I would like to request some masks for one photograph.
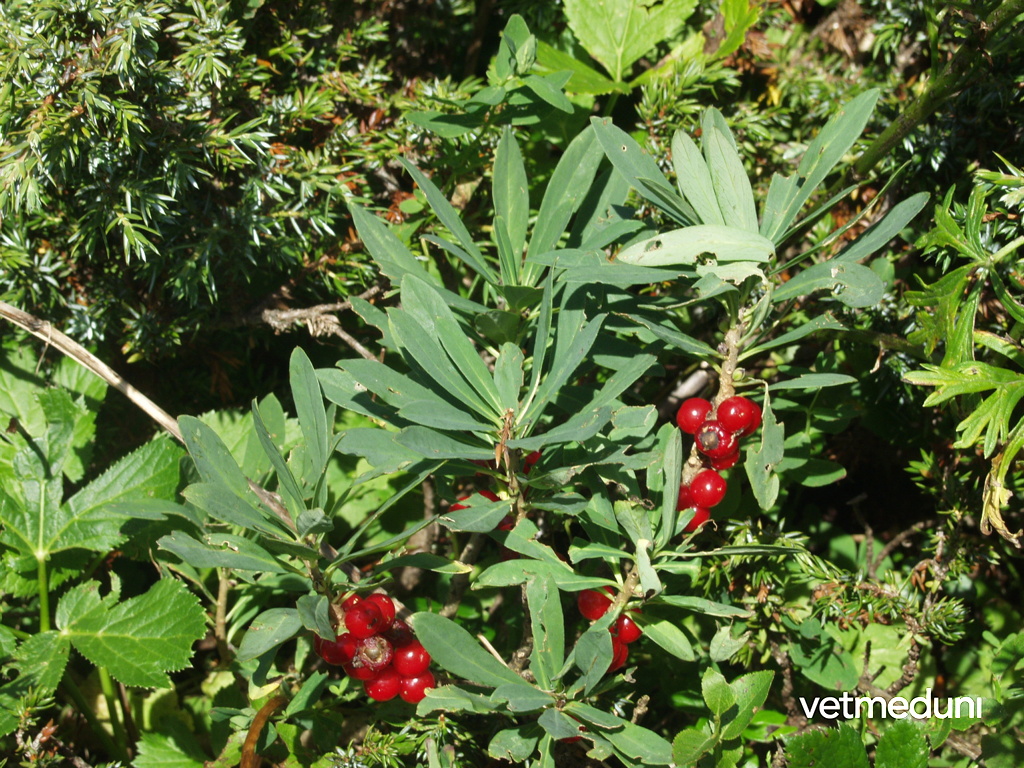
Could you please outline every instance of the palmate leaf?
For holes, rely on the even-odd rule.
[[[695,0],[664,0],[660,2],[643,2],[639,0],[605,0],[595,3],[584,0],[565,0],[564,9],[571,29],[587,52],[604,66],[616,82],[626,78],[632,65],[659,43],[675,35],[693,11],[696,4]]]
[[[132,503],[172,498],[178,483],[178,460],[182,452],[167,439],[159,438],[117,461],[106,471],[62,505],[60,477],[47,478],[36,454],[27,448],[16,456],[16,465],[21,467],[23,492],[21,500],[0,490],[0,520],[4,527],[0,541],[25,555],[44,559],[55,553],[72,549],[84,549],[101,553],[113,548],[125,540],[120,528],[132,515]]]
[[[68,660],[70,646],[66,638],[55,631],[36,633],[19,646],[13,657],[13,667],[18,670],[18,677],[0,687],[0,737],[10,734],[20,725],[18,713],[21,709],[20,700],[30,694],[38,700],[52,695],[60,682]]]
[[[112,676],[128,686],[167,688],[172,684],[167,672],[183,669],[191,658],[193,644],[205,634],[205,614],[196,598],[180,581],[163,579],[141,595],[118,603],[113,595],[100,598],[98,582],[88,582],[75,587],[61,599],[56,612],[57,625],[63,638],[67,638],[82,655],[98,666],[107,668]]]

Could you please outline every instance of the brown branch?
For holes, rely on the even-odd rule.
[[[782,671],[783,679],[783,684],[781,692],[782,701],[787,711],[787,721],[802,731],[807,725],[807,719],[799,710],[794,696],[793,669],[792,663],[787,652],[781,648],[775,640],[770,640],[770,646],[771,654]]]
[[[452,577],[447,598],[443,607],[440,612],[441,617],[452,618],[456,613],[469,583],[469,574],[459,573]],[[467,565],[471,565],[475,563],[486,540],[485,534],[474,532],[460,554],[459,561]]]
[[[269,718],[280,708],[286,704],[288,700],[285,696],[276,696],[265,703],[256,714],[246,736],[241,753],[240,768],[259,768],[261,761],[260,756],[256,754],[256,746]]]
[[[869,578],[874,579],[878,568],[885,559],[891,555],[894,550],[905,542],[908,538],[924,529],[936,524],[937,520],[925,520],[914,524],[909,528],[899,533],[882,548],[876,557],[872,560],[869,552],[868,560],[869,564],[868,573]]]
[[[0,302],[0,316],[53,346],[98,376],[127,397],[147,414],[159,425],[180,442],[184,441],[176,420],[133,386],[106,364],[75,341],[58,330],[51,324],[4,302]]]

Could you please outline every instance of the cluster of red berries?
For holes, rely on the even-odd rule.
[[[344,632],[331,641],[314,634],[314,649],[325,662],[341,666],[350,677],[362,681],[367,695],[377,701],[387,701],[399,695],[405,702],[416,703],[423,699],[427,689],[435,687],[435,678],[429,671],[431,657],[405,622],[397,619],[394,602],[384,594],[374,593],[364,598],[354,595],[342,602]]]
[[[696,448],[703,455],[705,467],[688,484],[680,487],[677,509],[681,511],[693,507],[696,512],[685,528],[685,532],[695,531],[710,519],[710,509],[722,501],[728,487],[720,472],[733,467],[739,459],[740,439],[750,435],[762,424],[762,412],[757,404],[743,396],[732,396],[722,401],[715,410],[712,403],[702,398],[690,398],[683,402],[678,411],[676,421],[681,431],[694,436]]]
[[[621,613],[609,628],[612,638],[613,655],[607,672],[613,672],[624,666],[628,658],[628,645],[642,637],[642,629],[627,613]],[[594,621],[600,619],[611,607],[615,590],[611,587],[605,587],[605,591],[585,590],[580,592],[577,599],[577,605],[580,612],[587,620]],[[631,613],[638,613],[635,608]]]

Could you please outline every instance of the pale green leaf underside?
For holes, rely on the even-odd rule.
[[[696,225],[670,231],[637,243],[620,251],[616,258],[619,262],[644,266],[695,265],[702,254],[711,254],[719,261],[739,261],[766,262],[775,254],[774,244],[759,234],[732,227],[717,225]]]

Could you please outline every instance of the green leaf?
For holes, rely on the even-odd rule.
[[[571,73],[565,72],[559,72],[543,76],[528,74],[522,78],[524,85],[543,101],[561,111],[570,114],[574,111],[572,102],[566,97],[562,89],[566,82],[570,79]]]
[[[239,647],[237,657],[240,662],[248,661],[259,657],[289,640],[301,631],[303,626],[296,608],[274,608],[265,611],[253,620],[245,634]]]
[[[695,727],[691,727],[679,732],[673,742],[673,759],[677,765],[697,765],[700,758],[714,748],[719,742],[714,736]]]
[[[413,426],[405,428],[395,436],[395,440],[401,445],[428,459],[452,459],[485,460],[494,456],[493,449],[483,447],[463,442],[449,435],[424,427]]]
[[[930,195],[926,192],[920,192],[895,205],[880,219],[845,248],[835,258],[839,260],[860,262],[884,246],[899,234],[908,223],[921,211],[928,201]]]
[[[197,598],[180,581],[163,578],[142,595],[118,603],[111,595],[100,600],[97,582],[88,582],[75,587],[62,597],[56,612],[57,625],[63,637],[69,639],[76,649],[97,666],[106,667],[114,678],[128,686],[166,688],[172,685],[167,673],[183,669],[192,657],[192,645],[206,633],[205,614]]]
[[[530,208],[529,199],[529,187],[521,153],[511,128],[507,125],[503,131],[495,153],[493,173],[493,190],[492,194],[496,215],[502,218],[506,224],[512,252],[519,260],[525,247]]]
[[[185,562],[197,568],[223,567],[243,571],[287,573],[293,570],[285,567],[271,554],[250,539],[229,534],[207,534],[205,544],[178,530],[159,539],[157,543],[160,548],[172,552]]]
[[[236,496],[222,486],[209,483],[197,483],[187,487],[182,494],[189,502],[219,521],[274,536],[287,535],[287,530],[276,516],[257,507],[249,500]]]
[[[506,683],[497,687],[492,694],[492,701],[505,703],[509,710],[516,712],[530,712],[544,709],[553,705],[555,701],[552,695],[529,684],[525,685],[514,683]]]
[[[733,136],[720,112],[711,107],[702,115],[702,146],[720,211],[727,226],[753,233],[758,233],[757,216],[752,189],[738,152]]]
[[[501,345],[497,359],[494,365],[494,380],[501,408],[516,410],[519,404],[519,398],[524,382],[524,354],[518,345],[507,342]]]
[[[303,438],[303,446],[312,465],[309,479],[310,485],[314,485],[324,471],[329,457],[329,433],[323,397],[315,371],[308,357],[301,348],[296,347],[291,354],[289,372],[291,389]]]
[[[757,450],[747,450],[744,466],[754,495],[762,509],[768,510],[774,503],[779,491],[780,481],[774,470],[784,457],[784,443],[785,437],[783,425],[777,422],[767,394],[762,407],[763,417],[760,443]]]
[[[666,0],[652,3],[635,0],[609,0],[596,4],[581,0],[565,0],[564,9],[569,25],[577,39],[590,55],[605,67],[615,81],[625,80],[634,62],[647,54],[660,42],[674,36],[694,10],[696,0]]]
[[[178,423],[191,458],[204,482],[221,485],[240,497],[244,497],[248,492],[248,482],[226,446],[213,429],[194,417],[186,415],[178,418]]]
[[[610,583],[605,579],[577,574],[565,564],[534,560],[510,560],[492,565],[477,577],[473,588],[512,586],[524,583],[534,576],[551,577],[561,591],[579,591],[592,588],[602,588]]]
[[[687,637],[674,621],[664,620],[658,620],[643,623],[644,636],[672,655],[684,661],[694,661],[696,657],[692,645]]]
[[[721,734],[723,740],[740,738],[742,734],[753,718],[756,710],[764,705],[770,690],[774,676],[774,672],[770,670],[762,670],[744,674],[729,684],[735,698],[736,710],[732,718],[723,726]]]
[[[612,619],[609,613],[591,625],[578,640],[573,651],[572,660],[582,674],[579,680],[584,689],[584,695],[588,695],[606,676],[612,660],[612,641],[609,629]]]
[[[624,88],[624,84],[613,81],[585,63],[562,51],[542,41],[538,41],[537,48],[537,63],[542,70],[552,71],[570,71],[572,75],[565,87],[570,93],[590,95],[604,95]]]
[[[297,516],[305,507],[305,496],[296,479],[285,461],[263,419],[261,411],[254,398],[251,408],[254,428],[264,452],[270,461],[277,475],[279,490],[288,509],[293,516]]]
[[[617,752],[623,756],[629,761],[643,765],[669,765],[673,763],[672,752],[672,745],[666,740],[653,731],[627,721],[623,721],[624,725],[621,730],[607,732],[602,735],[613,745]]]
[[[710,711],[716,718],[720,718],[728,710],[736,704],[735,695],[723,675],[712,668],[708,668],[703,675],[701,683],[702,696]]]
[[[537,576],[526,582],[526,597],[531,620],[533,643],[530,668],[534,673],[539,687],[549,691],[553,679],[564,663],[565,624],[560,602],[560,593],[553,577],[549,575]]]
[[[716,196],[714,183],[707,163],[694,141],[684,131],[678,130],[674,135],[672,141],[672,157],[677,176],[677,184],[682,195],[695,211],[701,224],[725,226],[725,221]]]
[[[817,390],[821,388],[856,383],[857,378],[843,374],[827,373],[812,373],[801,375],[795,378],[776,382],[769,386],[769,391],[796,389],[804,389]]]
[[[511,501],[507,499],[494,502],[479,494],[474,494],[458,502],[465,508],[456,510],[449,510],[438,517],[438,522],[452,530],[474,532],[487,532],[494,531],[502,519],[510,513]]]
[[[420,612],[413,615],[409,620],[419,640],[437,664],[449,673],[475,683],[495,688],[506,683],[529,685],[526,681],[487,652],[462,626],[451,620],[435,614]]]
[[[700,219],[689,205],[678,195],[664,176],[654,158],[640,147],[634,139],[611,123],[610,119],[593,117],[591,123],[606,155],[624,179],[642,195],[660,208],[669,216],[682,225],[692,224]]]
[[[542,713],[537,722],[553,738],[558,740],[575,738],[580,735],[580,723],[557,709],[549,708]]]
[[[468,230],[459,217],[455,210],[434,183],[416,167],[402,157],[399,161],[423,192],[438,219],[454,236],[464,250],[466,263],[490,283],[495,284],[499,283],[498,277],[487,263]]]
[[[783,302],[821,290],[827,290],[842,303],[850,307],[859,308],[877,305],[881,300],[885,292],[885,285],[879,276],[868,267],[851,262],[841,262],[834,259],[819,263],[805,269],[777,288],[772,300],[777,303]]]
[[[534,753],[540,740],[540,734],[535,724],[529,723],[499,731],[491,740],[488,746],[488,755],[497,760],[507,761],[518,764],[523,763]]]
[[[500,402],[491,374],[479,354],[443,299],[428,283],[408,276],[402,283],[401,290],[403,309],[419,322],[424,331],[439,342],[450,359],[455,375],[461,374],[480,397],[488,403],[493,414],[500,415]]]
[[[868,121],[879,96],[878,89],[871,89],[856,97],[837,111],[810,144],[799,165],[796,174],[787,178],[776,175],[772,178],[763,212],[760,233],[777,244],[804,205],[833,168],[845,155],[860,135]]]
[[[923,729],[910,720],[898,720],[886,729],[878,743],[875,755],[875,768],[927,768],[930,755],[929,741]]]
[[[638,315],[628,315],[629,319],[648,329],[660,339],[674,348],[694,357],[706,360],[720,357],[717,351],[705,342],[701,341],[679,331],[673,327],[664,325]]]
[[[854,690],[859,679],[860,672],[855,659],[830,636],[825,633],[818,619],[807,619],[798,626],[798,638],[790,647],[790,656],[805,677],[829,690],[845,691]],[[785,620],[787,627],[794,629],[789,620]]]
[[[330,603],[326,596],[317,594],[307,594],[299,598],[296,602],[296,607],[300,620],[305,628],[324,638],[330,638],[337,635],[332,625],[330,615]]]
[[[749,612],[745,609],[716,602],[703,598],[680,595],[660,595],[658,601],[677,607],[711,616],[728,618],[733,617],[749,617]],[[777,552],[773,550],[772,554],[783,554],[792,550],[783,550]],[[725,548],[717,550],[718,556],[722,556],[725,552]],[[734,554],[743,554],[741,551]]]
[[[483,714],[491,714],[494,710],[494,704],[490,696],[473,693],[464,690],[453,685],[446,685],[428,689],[426,696],[418,705],[416,711],[418,716],[424,716],[438,710],[445,712],[452,712],[465,711]]]
[[[620,262],[645,266],[690,265],[698,263],[698,258],[705,254],[714,255],[720,261],[730,262],[737,261],[766,262],[775,254],[774,244],[757,233],[730,226],[708,225],[700,224],[672,230],[634,244],[620,251],[615,258]]]
[[[859,732],[842,722],[837,729],[815,729],[789,739],[786,744],[786,763],[789,768],[820,768],[824,766],[831,768],[871,768]]]
[[[131,764],[136,768],[202,768],[208,759],[191,734],[185,733],[170,735],[160,732],[142,732],[137,745],[137,754]],[[161,723],[162,728],[167,724]]]
[[[34,706],[54,693],[63,677],[69,656],[70,646],[67,638],[54,631],[36,633],[23,642],[14,653],[11,666],[19,672],[15,679],[0,686],[0,737],[15,731],[22,723],[18,714],[23,709],[22,702],[27,699]]]

